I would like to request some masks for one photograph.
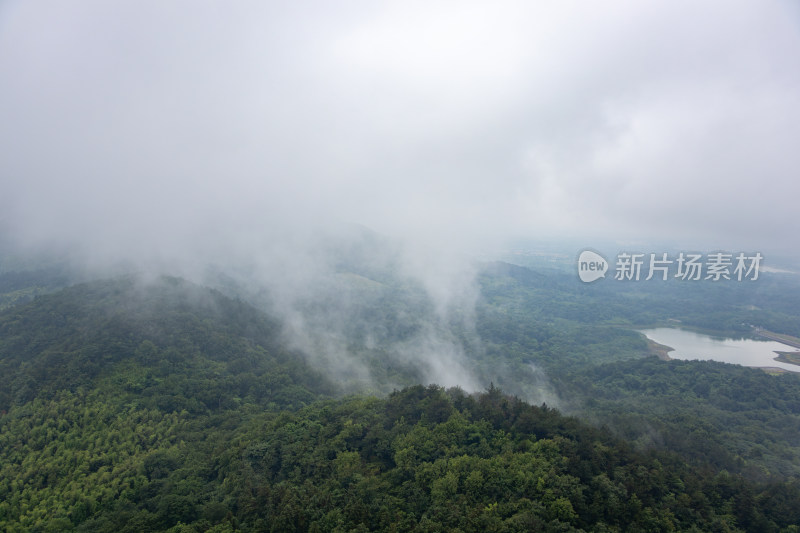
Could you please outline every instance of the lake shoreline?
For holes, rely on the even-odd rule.
[[[773,359],[779,362],[800,366],[800,351],[789,352],[785,351],[775,351],[774,353],[779,355]]]
[[[772,332],[756,326],[753,330],[755,335],[761,337],[776,341],[794,348],[800,348],[800,339],[789,335]]]
[[[674,350],[674,348],[657,342],[645,336],[647,343],[647,347],[648,353],[657,356],[660,360],[665,361],[669,361],[673,359],[669,357],[669,352]]]
[[[654,328],[635,328],[637,332],[645,337],[648,354],[657,356],[662,361],[679,360],[707,360],[761,369],[771,374],[786,372],[800,373],[800,351],[792,351],[793,347],[776,339],[750,338],[746,335],[731,338],[727,336],[716,337],[681,326],[677,327],[673,325]]]

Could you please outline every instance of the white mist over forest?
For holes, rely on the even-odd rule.
[[[629,2],[355,2],[343,3],[83,2],[76,4],[11,1],[0,4],[0,230],[13,247],[58,254],[89,270],[166,272],[202,281],[212,272],[224,272],[241,291],[262,292],[299,347],[319,354],[356,377],[367,371],[348,364],[342,333],[362,299],[381,298],[374,275],[391,273],[393,283],[417,283],[430,302],[433,321],[396,353],[430,380],[473,388],[479,385],[461,364],[464,339],[472,339],[471,318],[477,296],[475,255],[513,239],[567,238],[593,245],[599,240],[673,243],[677,248],[784,251],[800,231],[795,212],[800,154],[794,145],[800,136],[800,7],[791,1]],[[302,312],[313,303],[319,311],[314,320]],[[338,308],[322,314],[331,298]]]

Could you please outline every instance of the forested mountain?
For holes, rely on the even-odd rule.
[[[767,324],[781,332],[794,332],[800,323],[800,311],[792,305],[800,293],[800,282],[793,277],[768,276],[753,284],[624,283],[612,282],[588,288],[570,275],[554,270],[535,270],[497,262],[485,270],[481,278],[483,298],[478,308],[477,329],[486,347],[485,364],[502,359],[522,369],[532,363],[546,372],[548,388],[562,410],[610,427],[620,435],[644,448],[653,447],[677,451],[692,463],[707,463],[757,479],[796,478],[800,473],[800,374],[767,375],[763,370],[709,361],[660,361],[648,353],[648,343],[631,327],[684,324],[732,336],[748,334],[748,323]],[[510,389],[518,385],[503,380],[502,387]]]
[[[89,389],[103,385],[140,394],[155,406],[171,411],[185,409],[195,412],[219,407],[227,399],[252,396],[258,404],[274,403],[279,406],[298,406],[315,398],[318,393],[333,391],[333,386],[322,375],[311,370],[298,354],[287,350],[280,339],[280,325],[246,304],[232,300],[215,291],[196,286],[177,278],[162,278],[149,282],[129,277],[77,285],[22,306],[9,309],[0,316],[0,408],[4,409],[65,390],[74,392],[81,388]]]
[[[800,487],[795,477],[758,479],[710,460],[704,448],[712,441],[695,435],[674,453],[668,447],[627,442],[619,430],[599,429],[545,406],[531,406],[491,386],[480,395],[434,386],[412,386],[384,397],[350,396],[308,364],[307,354],[287,347],[279,321],[238,300],[176,278],[142,279],[127,277],[78,285],[11,307],[0,314],[0,522],[7,531],[596,531],[789,531],[800,522]],[[596,375],[596,406],[606,406],[608,419],[619,422],[609,406],[627,404],[620,384],[653,395],[653,381],[634,386],[635,377],[654,373],[650,366],[619,366]],[[787,416],[798,409],[789,395],[783,405],[773,405]],[[686,384],[701,398],[703,383]],[[786,381],[780,394],[797,391]],[[720,383],[710,382],[706,394],[716,391]]]
[[[57,532],[590,532],[800,533],[800,217],[796,217],[800,160],[800,2],[348,1],[0,1],[0,533]]]
[[[70,285],[70,275],[63,269],[51,266],[47,268],[39,268],[32,270],[17,270],[0,273],[0,310],[15,304],[29,301],[36,296]]]

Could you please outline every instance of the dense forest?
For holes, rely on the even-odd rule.
[[[767,282],[759,294],[729,288],[727,311],[714,318],[703,312],[707,299],[687,293],[665,297],[655,285],[642,288],[607,286],[592,294],[559,274],[494,263],[483,270],[475,319],[479,348],[459,320],[450,325],[474,372],[487,377],[484,392],[468,393],[458,388],[410,385],[388,392],[390,385],[420,380],[414,369],[397,363],[376,374],[376,396],[352,389],[287,342],[279,318],[265,312],[264,295],[247,302],[235,286],[224,293],[170,277],[145,280],[133,276],[73,285],[55,275],[3,277],[8,294],[30,294],[0,312],[0,525],[10,531],[800,531],[800,379],[794,375],[771,376],[759,370],[706,362],[662,361],[649,356],[642,336],[622,326],[705,316],[719,329],[747,318],[757,303],[765,309],[760,318],[776,331],[793,333],[779,324],[794,317],[780,289]],[[349,332],[352,351],[376,368],[397,339],[411,338],[431,312],[420,291],[384,276],[362,314],[390,325],[369,348],[357,328]],[[560,408],[524,400],[545,387]],[[350,275],[362,288],[365,271]],[[667,298],[660,308],[651,305],[657,298]],[[324,310],[309,304],[310,316]]]
[[[690,461],[709,462],[728,471],[743,472],[752,479],[795,477],[800,474],[800,374],[769,375],[758,369],[707,361],[661,361],[649,356],[646,340],[630,327],[681,324],[736,337],[749,334],[748,324],[766,324],[784,333],[795,334],[800,323],[800,312],[792,304],[800,293],[800,282],[780,276],[759,280],[759,284],[713,284],[613,283],[587,287],[559,271],[530,269],[501,263],[493,265],[482,274],[483,299],[479,305],[477,327],[485,346],[485,367],[501,359],[522,374],[532,362],[547,371],[547,385],[562,410],[606,426],[641,447],[658,447],[680,452]],[[505,389],[521,394],[526,391],[509,374],[496,381]]]

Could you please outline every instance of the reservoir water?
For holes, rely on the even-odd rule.
[[[710,360],[755,367],[776,367],[795,372],[800,372],[800,366],[779,362],[773,359],[778,356],[774,351],[795,352],[796,348],[775,341],[765,340],[718,338],[682,329],[672,328],[657,328],[639,331],[652,340],[675,349],[668,354],[670,358],[685,360]]]

